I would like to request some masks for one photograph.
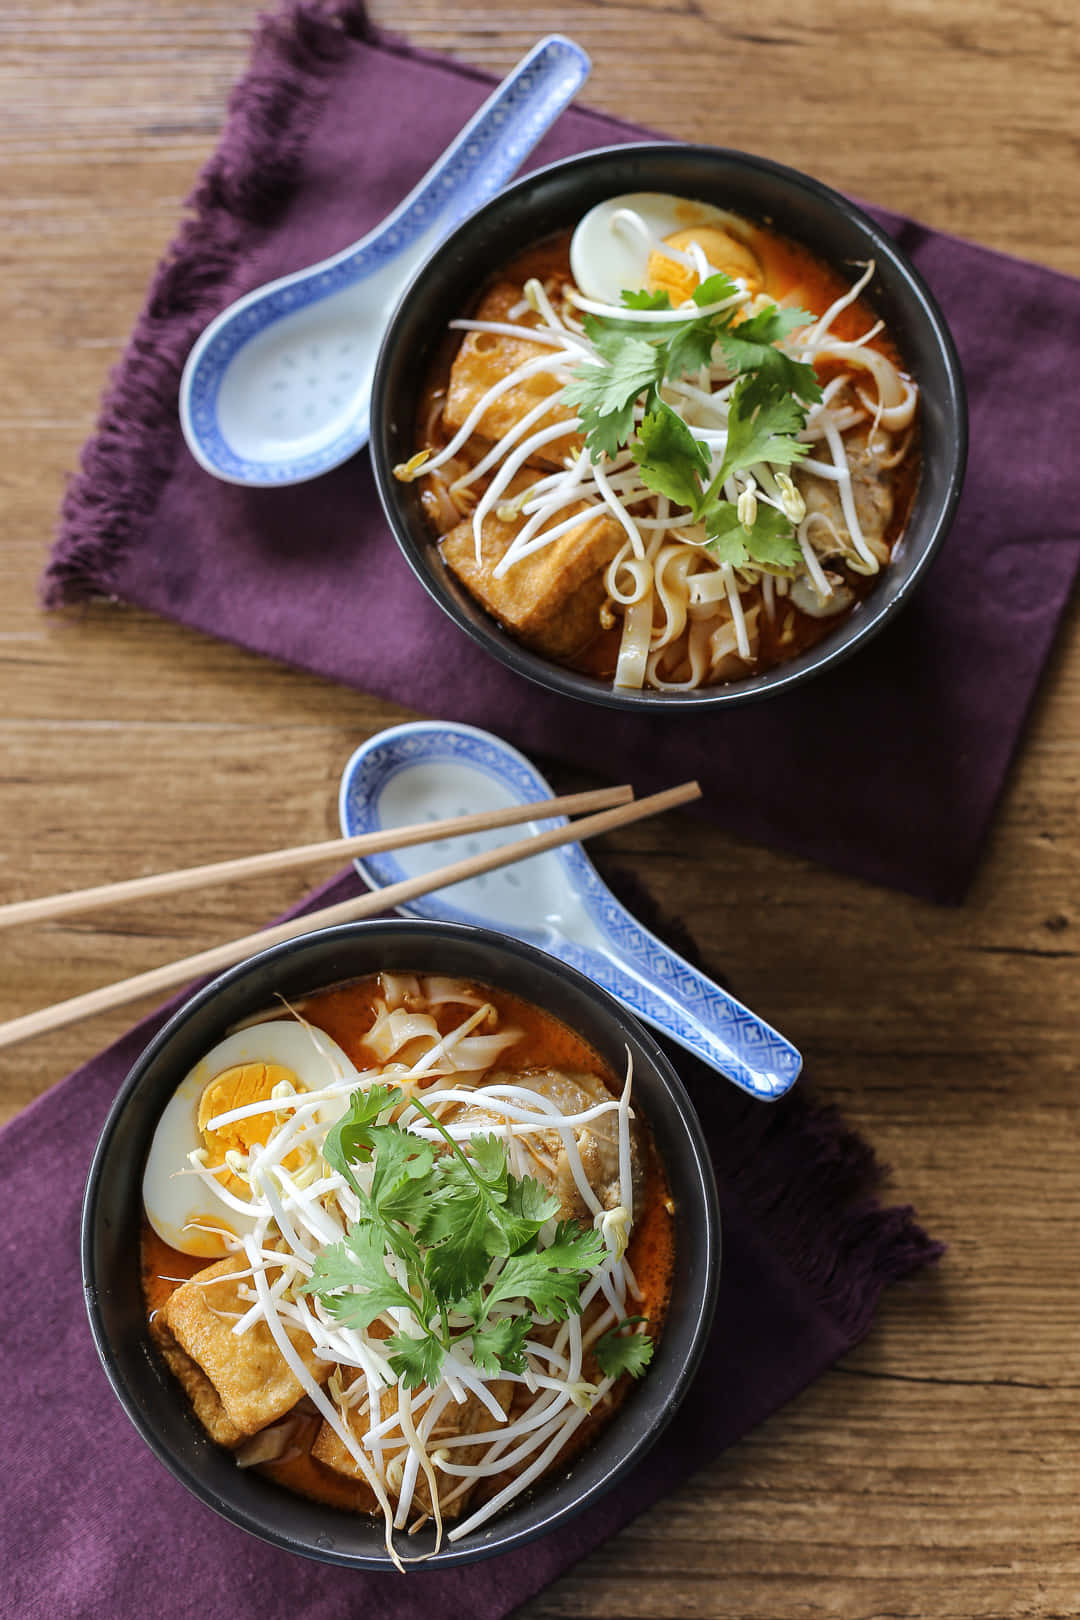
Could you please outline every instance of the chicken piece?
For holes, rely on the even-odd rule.
[[[230,1449],[236,1447],[245,1436],[228,1415],[214,1385],[200,1367],[179,1345],[164,1320],[162,1312],[158,1310],[149,1321],[150,1336],[170,1371],[182,1387],[197,1418],[213,1441]]]
[[[593,1073],[534,1067],[520,1072],[492,1071],[484,1078],[487,1085],[512,1085],[533,1091],[553,1102],[566,1116],[584,1112],[598,1104],[615,1100],[603,1081]],[[592,1220],[592,1214],[576,1183],[571,1162],[560,1133],[554,1128],[519,1138],[528,1160],[528,1173],[560,1198],[560,1219]],[[618,1118],[615,1109],[573,1130],[585,1177],[602,1208],[610,1211],[620,1203]],[[501,1118],[483,1107],[481,1087],[476,1104],[462,1105],[443,1116],[446,1122],[474,1125],[478,1135],[502,1123]],[[645,1151],[639,1126],[631,1120],[631,1175],[635,1208],[641,1208],[645,1189]]]
[[[498,1430],[498,1425],[485,1404],[475,1395],[469,1395],[464,1403],[449,1402],[440,1415],[427,1441],[428,1454],[435,1453],[446,1436]],[[378,1511],[375,1499],[352,1455],[336,1431],[324,1421],[310,1454],[325,1467],[365,1486],[370,1496],[369,1512]],[[383,1454],[388,1466],[391,1499],[396,1503],[399,1495],[400,1470],[407,1454],[399,1436],[392,1432],[384,1438]],[[430,1486],[421,1469],[417,1476],[410,1513],[429,1513],[431,1509]],[[510,1410],[515,1385],[508,1380],[497,1380],[487,1387],[505,1414]],[[450,1448],[451,1461],[465,1465],[478,1461],[486,1442]],[[393,1386],[380,1391],[380,1421],[388,1418],[398,1408],[398,1388]],[[445,1517],[449,1519],[460,1515],[471,1493],[467,1489],[446,1508]],[[366,1415],[358,1420],[350,1415],[349,1426],[360,1442],[370,1420]],[[439,1494],[447,1494],[462,1482],[459,1475],[442,1475]]]
[[[870,450],[869,429],[857,428],[844,435],[843,442],[851,473],[852,491],[857,519],[868,545],[882,563],[889,558],[884,536],[893,515],[894,493],[891,471],[880,464],[889,457],[891,446],[888,436],[879,430],[874,439],[877,452]],[[842,508],[837,482],[795,469],[794,479],[804,499],[808,513],[819,512],[830,521],[839,538],[840,549],[852,552],[854,548]],[[820,535],[815,537],[820,550]]]
[[[600,631],[599,613],[606,596],[603,573],[623,541],[622,529],[606,510],[581,503],[558,513],[558,522],[582,513],[583,522],[547,546],[513,563],[501,579],[493,572],[525,520],[520,518],[508,523],[489,512],[481,526],[481,563],[477,566],[472,521],[462,522],[439,542],[443,560],[481,605],[523,642],[547,657],[564,660],[583,650]],[[509,488],[515,492],[521,487],[517,479]]]
[[[496,383],[527,361],[556,353],[546,344],[489,333],[467,332],[452,365],[443,410],[443,422],[452,432],[461,426],[485,393]],[[564,382],[548,372],[538,372],[514,384],[485,411],[475,431],[484,438],[498,440],[539,403],[560,390]],[[510,309],[521,302],[521,288],[503,280],[483,297],[473,317],[478,320],[506,323]],[[585,442],[580,434],[568,430],[567,435],[544,446],[529,459],[532,464],[549,469],[562,467],[566,455],[579,453]],[[553,402],[551,409],[536,422],[536,432],[561,420],[570,424],[576,419],[573,409]]]
[[[290,1411],[305,1391],[278,1348],[267,1324],[259,1320],[242,1335],[232,1333],[234,1322],[248,1310],[250,1302],[240,1297],[238,1279],[233,1274],[247,1270],[246,1261],[235,1254],[204,1269],[173,1292],[163,1310],[164,1323],[183,1351],[204,1372],[240,1438],[256,1432]],[[290,1326],[288,1334],[307,1370],[318,1383],[328,1377],[333,1367],[315,1357],[308,1334]]]

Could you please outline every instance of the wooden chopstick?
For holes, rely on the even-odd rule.
[[[252,954],[299,935],[383,912],[423,895],[566,844],[604,833],[697,799],[702,794],[697,782],[689,782],[649,797],[586,817],[565,827],[530,836],[338,904],[240,938],[1,1024],[0,1049],[146,995],[163,992],[205,974],[217,972]],[[545,801],[549,811],[554,801]]]
[[[0,905],[0,928],[66,916],[98,906],[158,897],[197,887],[290,869],[322,860],[362,856],[446,838],[515,825],[528,820],[598,811],[632,801],[633,788],[623,785],[506,807],[502,810],[479,812],[390,830],[341,838],[151,875],[33,899]]]

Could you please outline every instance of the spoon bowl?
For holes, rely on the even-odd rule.
[[[571,844],[429,895],[398,908],[402,915],[496,929],[552,954],[616,996],[628,1008],[755,1097],[772,1101],[790,1089],[801,1069],[801,1055],[784,1037],[641,926],[605,885],[579,844]],[[381,731],[359,747],[344,769],[339,798],[340,827],[346,836],[438,819],[462,811],[495,809],[552,796],[552,788],[521,753],[491,734],[466,725],[418,721]],[[358,859],[357,870],[373,889],[440,867],[456,856],[475,853],[523,836],[520,826]],[[530,834],[566,824],[564,816],[526,824]]]
[[[410,194],[374,231],[332,257],[255,289],[229,306],[204,331],[188,357],[180,387],[180,420],[187,444],[200,465],[223,481],[257,487],[281,486],[313,479],[348,459],[368,442],[370,390],[380,343],[399,294],[430,254],[464,217],[496,195],[587,79],[591,65],[587,54],[573,42],[555,34],[541,41],[497,88]]]

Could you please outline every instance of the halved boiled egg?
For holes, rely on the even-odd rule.
[[[145,1167],[142,1188],[144,1207],[151,1226],[168,1245],[186,1254],[218,1259],[229,1252],[219,1231],[242,1235],[254,1229],[255,1219],[222,1204],[189,1165],[189,1153],[203,1149],[206,1169],[216,1170],[220,1186],[245,1202],[250,1196],[247,1182],[229,1169],[229,1153],[246,1156],[254,1144],[264,1144],[283,1115],[267,1109],[210,1128],[219,1116],[257,1104],[293,1092],[318,1092],[344,1081],[352,1084],[320,1102],[317,1120],[329,1126],[345,1111],[350,1087],[361,1083],[353,1063],[328,1035],[299,1021],[282,1019],[262,1022],[234,1032],[219,1043],[186,1075],[164,1110],[156,1128]]]
[[[741,283],[752,296],[761,290],[764,276],[759,261],[745,240],[750,228],[738,216],[705,203],[664,193],[638,193],[615,196],[595,206],[581,219],[572,236],[570,258],[572,277],[584,297],[617,306],[624,290],[667,290],[674,308],[687,300],[700,282],[701,261],[690,245],[695,243],[710,274],[721,271]]]

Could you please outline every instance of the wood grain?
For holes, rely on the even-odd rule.
[[[891,1291],[867,1344],[717,1463],[525,1607],[528,1620],[590,1615],[662,1620],[1054,1617],[1080,1613],[1080,1134],[1077,1130],[1080,632],[1073,614],[1048,671],[974,890],[964,907],[945,912],[737,841],[685,817],[625,830],[608,844],[695,931],[710,966],[804,1049],[811,1082],[869,1134],[894,1172],[895,1189],[951,1247],[940,1272]],[[12,0],[0,11],[0,225],[3,231],[0,487],[6,520],[0,567],[0,899],[12,899],[333,836],[337,774],[358,740],[409,713],[124,609],[95,607],[65,622],[40,614],[36,588],[62,490],[94,417],[98,397],[244,62],[251,14],[223,0],[72,0],[43,8]],[[716,0],[491,7],[378,0],[375,18],[421,45],[501,73],[543,32],[570,32],[594,57],[591,104],[679,136],[741,146],[807,168],[832,184],[1000,249],[1080,273],[1080,190],[1077,186],[1079,54],[1071,0],[883,0],[879,5],[764,0],[749,13]],[[247,930],[301,896],[306,879],[296,874],[27,930],[5,939],[0,1018],[9,1018]],[[129,1008],[4,1054],[0,1107],[10,1115],[129,1025]],[[595,784],[551,766],[563,792]]]
[[[537,833],[525,832],[521,837],[337,903],[212,946],[200,952],[158,966],[0,1024],[0,1049],[131,1003],[183,987],[204,976],[217,974],[257,953],[313,930],[328,929],[398,909],[436,890],[444,889],[566,845],[615,831],[641,819],[671,810],[702,796],[698,783],[692,782]],[[143,891],[152,885],[153,878],[130,880]],[[458,818],[483,821],[488,831],[492,818]],[[232,868],[245,863],[227,861],[224,866]],[[106,893],[115,894],[115,886],[106,886]],[[551,799],[552,810],[562,801]],[[431,823],[430,833],[440,824]]]

